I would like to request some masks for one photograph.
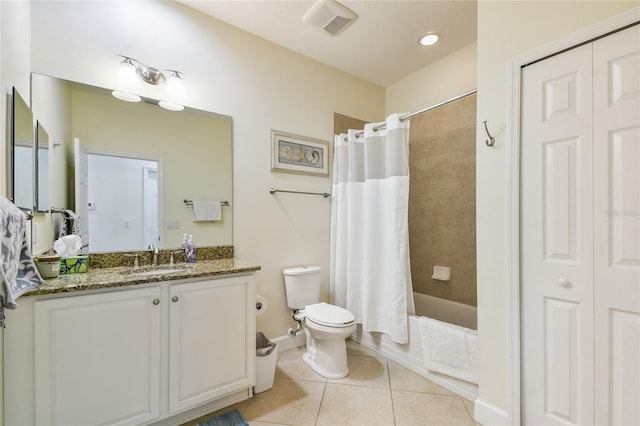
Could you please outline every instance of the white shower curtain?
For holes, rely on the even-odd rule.
[[[364,136],[356,137],[358,130],[349,130],[348,135],[335,136],[331,236],[331,288],[334,304],[344,307],[354,314],[357,323],[361,323],[364,331],[373,331],[385,333],[398,343],[408,343],[407,315],[414,312],[414,307],[409,262],[408,220],[409,170],[408,156],[409,120],[399,121],[401,114],[393,114],[386,119],[386,129],[374,131],[374,124],[365,125]]]

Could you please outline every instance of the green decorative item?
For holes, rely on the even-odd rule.
[[[85,255],[86,256],[81,256],[67,257],[61,258],[60,263],[60,274],[67,274],[84,273],[88,272],[89,268],[89,256]]]

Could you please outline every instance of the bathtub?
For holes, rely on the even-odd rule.
[[[404,345],[393,342],[388,336],[381,333],[371,333],[362,331],[361,324],[350,338],[368,348],[375,351],[389,359],[429,379],[454,393],[474,402],[478,396],[478,385],[442,374],[428,371],[424,365],[418,322],[418,317],[422,315],[442,321],[459,325],[468,328],[477,329],[477,309],[474,307],[414,292],[414,297],[417,315],[409,315],[409,343]]]

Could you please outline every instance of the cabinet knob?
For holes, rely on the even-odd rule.
[[[179,299],[178,296],[173,296],[172,299],[173,302],[178,302]]]
[[[160,300],[156,298],[156,299],[153,300],[153,304],[156,305],[158,305],[160,302]]]
[[[570,282],[567,280],[563,278],[558,278],[557,280],[557,284],[563,287],[565,287],[569,286]]]

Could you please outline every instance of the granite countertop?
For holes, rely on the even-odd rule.
[[[46,280],[38,289],[28,292],[23,296],[43,295],[113,287],[139,285],[156,282],[176,280],[257,271],[261,269],[260,265],[251,264],[232,258],[225,258],[221,259],[197,261],[193,264],[177,263],[172,267],[167,264],[156,266],[146,266],[135,270],[131,267],[122,267],[100,268],[91,269],[86,273],[68,274]],[[174,269],[168,273],[167,269]]]

